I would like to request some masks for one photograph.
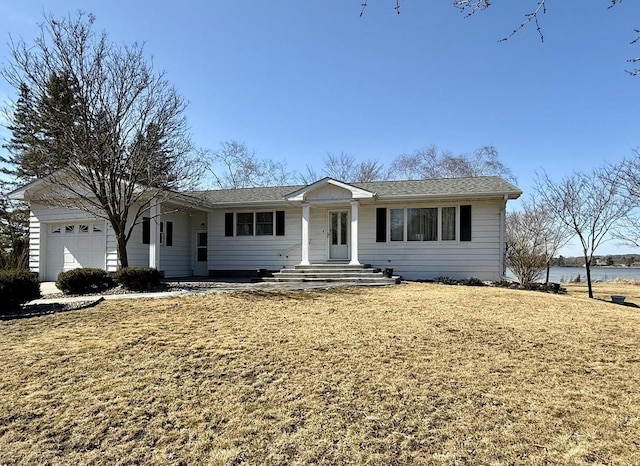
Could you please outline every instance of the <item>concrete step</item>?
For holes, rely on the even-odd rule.
[[[359,264],[355,265],[345,264],[339,264],[331,263],[329,264],[322,264],[300,265],[296,265],[291,269],[285,269],[288,270],[306,270],[311,269],[334,270],[374,270],[370,265]]]
[[[301,283],[305,282],[316,283],[333,283],[356,284],[395,284],[400,283],[400,277],[395,277],[389,278],[381,276],[379,277],[318,277],[296,276],[275,276],[275,273],[273,277],[264,277],[263,281],[268,282],[291,283]]]
[[[303,282],[322,283],[369,284],[394,284],[400,282],[400,277],[387,277],[382,273],[380,269],[375,269],[368,265],[362,265],[338,264],[314,264],[302,266],[298,265],[273,273],[271,277],[264,277],[263,280],[270,282],[280,282],[299,283]]]
[[[378,274],[382,275],[381,272],[375,272],[374,270],[366,271],[349,271],[337,270],[333,271],[318,269],[297,270],[293,269],[284,269],[273,274],[281,276],[288,275],[293,276],[293,275],[316,276],[374,276]]]

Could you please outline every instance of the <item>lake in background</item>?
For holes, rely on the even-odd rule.
[[[640,268],[614,267],[591,267],[591,275],[592,281],[610,281],[619,278],[640,280]],[[584,267],[550,267],[549,282],[568,282],[574,280],[579,274],[582,282],[586,281],[586,273]],[[511,271],[507,269],[507,278],[515,280],[515,277]],[[546,271],[543,271],[541,278],[543,282],[546,275]]]

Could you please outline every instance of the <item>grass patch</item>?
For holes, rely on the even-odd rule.
[[[412,284],[398,287],[337,289],[330,291],[215,294],[157,300],[105,301],[93,309],[1,323],[3,375],[0,379],[0,464],[123,464],[127,463],[226,464],[640,464],[640,311],[578,296],[561,296],[489,287],[454,287],[431,284]]]

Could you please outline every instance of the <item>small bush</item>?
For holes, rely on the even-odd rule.
[[[162,275],[159,271],[153,268],[145,267],[126,267],[118,270],[115,275],[115,280],[121,285],[128,290],[137,291],[147,291],[159,288]]]
[[[485,283],[476,277],[471,277],[462,281],[462,284],[466,286],[485,286]]]
[[[581,275],[579,274],[571,281],[574,283],[581,283]]]
[[[503,280],[493,282],[493,286],[503,288],[519,288],[520,286],[519,282],[512,281],[505,279],[501,279]]]
[[[447,276],[440,276],[433,278],[434,282],[442,284],[450,285],[454,285],[458,283],[457,281]]]
[[[56,285],[64,294],[83,294],[101,292],[114,286],[113,280],[108,273],[104,270],[96,268],[79,268],[59,273]]]
[[[40,297],[40,286],[36,274],[26,270],[0,270],[0,313],[10,313],[20,308],[20,305],[26,302]]]

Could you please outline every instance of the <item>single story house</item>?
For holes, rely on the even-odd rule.
[[[505,272],[505,209],[507,201],[521,196],[521,190],[499,177],[485,177],[352,183],[325,178],[306,186],[284,186],[202,191],[179,194],[161,204],[153,205],[142,223],[137,226],[128,244],[129,266],[153,266],[169,277],[255,274],[257,269],[277,270],[298,265],[339,263],[352,264],[368,264],[376,268],[393,268],[395,273],[409,279],[425,279],[443,276],[459,279],[473,277],[483,280],[500,280]],[[98,267],[114,272],[118,267],[116,240],[109,223],[79,210],[55,207],[38,202],[38,191],[46,188],[36,181],[11,193],[10,198],[27,201],[30,206],[30,268],[46,281],[55,280],[60,272],[79,267]]]

